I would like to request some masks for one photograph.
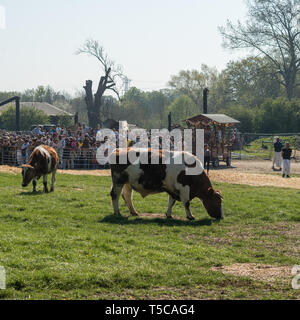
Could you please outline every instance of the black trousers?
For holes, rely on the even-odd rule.
[[[210,160],[210,156],[208,157],[205,156],[204,159],[204,168],[208,169],[207,170],[208,173],[209,170]]]

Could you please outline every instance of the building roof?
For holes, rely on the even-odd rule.
[[[197,122],[205,120],[209,120],[214,121],[220,124],[231,123],[239,123],[241,122],[228,116],[223,114],[201,114],[196,116],[195,116],[185,120],[186,121],[193,123],[197,123]]]
[[[45,102],[20,102],[20,108],[25,107],[32,107],[38,109],[36,110],[41,110],[45,112],[48,116],[52,116],[63,115],[73,116],[74,115],[62,109]],[[3,108],[0,108],[0,113],[4,111],[8,107],[4,106]]]

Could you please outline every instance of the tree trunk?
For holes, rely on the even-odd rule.
[[[100,113],[102,102],[102,97],[106,89],[111,89],[116,84],[111,80],[109,80],[109,75],[111,71],[111,68],[108,68],[105,72],[105,76],[101,76],[98,86],[97,92],[93,95],[92,90],[92,81],[87,79],[86,84],[83,88],[84,88],[86,93],[85,100],[87,107],[88,119],[89,123],[89,127],[96,128],[97,124],[101,124],[102,123]]]
[[[91,80],[87,80],[85,85],[84,88],[86,93],[85,100],[87,107],[88,122],[89,127],[96,128],[97,124],[101,124],[100,112],[101,104],[101,97],[96,97],[96,93],[95,96],[95,100],[92,91],[92,82]]]

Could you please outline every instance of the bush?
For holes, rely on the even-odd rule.
[[[30,107],[24,107],[20,108],[20,130],[30,130],[31,126],[37,124],[41,124],[48,123],[49,119],[47,115],[44,111],[38,110],[34,108]],[[16,128],[16,113],[15,106],[9,106],[5,111],[4,110],[0,116],[0,128],[2,129],[11,130],[15,130]]]

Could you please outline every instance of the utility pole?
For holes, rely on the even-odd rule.
[[[203,114],[207,114],[207,105],[208,95],[209,89],[207,88],[206,87],[203,91]]]
[[[125,77],[123,81],[124,87],[124,94],[126,94],[130,88],[130,84],[131,80],[127,77]]]

